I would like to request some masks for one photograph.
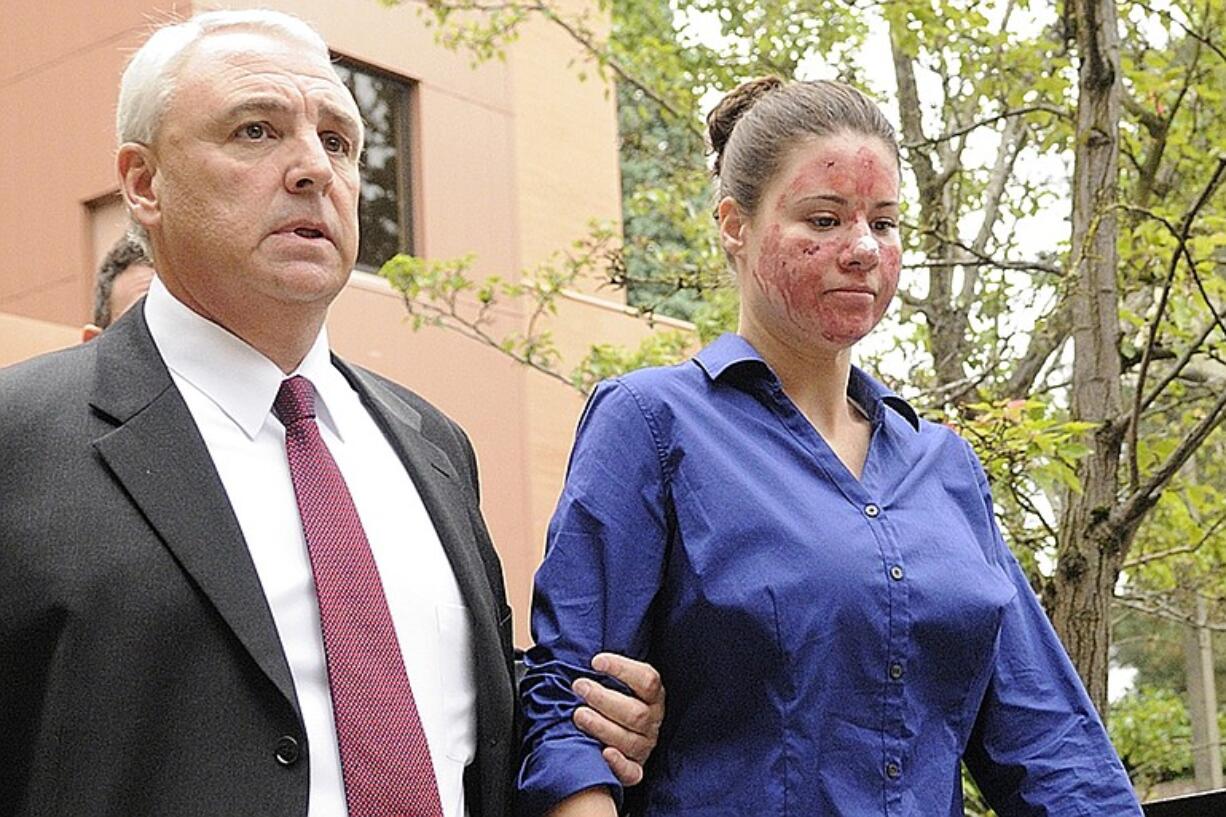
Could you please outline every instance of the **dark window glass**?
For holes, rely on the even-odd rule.
[[[409,159],[409,85],[403,81],[356,64],[343,58],[338,58],[335,65],[337,72],[356,100],[366,128],[361,174],[362,178],[359,212],[361,236],[357,265],[361,269],[376,270],[394,254],[412,252]]]

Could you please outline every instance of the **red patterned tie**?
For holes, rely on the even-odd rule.
[[[314,390],[310,381],[298,375],[282,382],[272,412],[285,425],[287,458],[315,580],[349,817],[441,817],[443,813],[431,758],[375,563],[353,500],[316,424]]]

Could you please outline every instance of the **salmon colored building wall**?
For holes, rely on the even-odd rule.
[[[123,227],[114,168],[114,109],[119,77],[129,54],[143,41],[151,24],[201,8],[260,6],[288,11],[313,22],[334,51],[413,82],[411,157],[415,248],[419,255],[440,259],[476,252],[478,274],[517,275],[584,234],[591,219],[620,219],[615,106],[597,81],[580,82],[568,64],[578,53],[561,32],[541,23],[530,24],[504,61],[471,68],[468,56],[441,49],[410,3],[389,10],[373,0],[273,0],[263,3],[156,3],[145,0],[51,0],[7,5],[0,57],[0,107],[7,115],[9,144],[0,159],[0,365],[75,342],[90,313],[92,277],[99,258]],[[440,328],[412,332],[400,297],[382,279],[358,271],[331,310],[328,329],[337,352],[411,387],[441,407],[465,427],[474,442],[481,466],[483,509],[502,557],[521,644],[527,643],[527,612],[531,577],[542,551],[545,526],[557,496],[582,399],[572,389],[523,368],[482,345]],[[593,342],[636,343],[649,331],[619,303],[589,292],[566,298],[554,328],[560,348],[574,350]],[[496,315],[499,330],[522,328],[527,317],[510,305]]]

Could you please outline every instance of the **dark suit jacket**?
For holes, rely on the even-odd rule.
[[[94,342],[0,370],[0,816],[135,817],[287,817],[307,814],[309,749],[288,666],[251,558],[209,454],[149,335],[141,310],[136,308]],[[429,512],[473,618],[479,750],[465,780],[472,817],[507,815],[517,743],[511,674],[510,611],[505,601],[501,568],[478,509],[476,468],[471,447],[459,427],[414,394],[366,371],[336,361],[403,461]]]

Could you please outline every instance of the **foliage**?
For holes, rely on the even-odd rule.
[[[1129,695],[1115,704],[1109,728],[1110,736],[1133,782],[1143,794],[1156,783],[1190,775],[1193,765],[1191,746],[1191,726],[1186,706],[1181,696],[1171,690],[1160,688],[1143,688],[1138,692]]]
[[[450,321],[465,299],[491,292],[496,299],[526,297],[527,328],[483,339],[545,372],[557,365],[543,320],[571,272],[598,275],[635,293],[632,301],[647,311],[672,309],[693,318],[703,341],[735,323],[736,295],[719,286],[723,261],[714,239],[700,116],[702,101],[762,73],[839,77],[859,83],[897,112],[905,158],[907,274],[898,305],[863,361],[935,417],[950,423],[975,443],[991,477],[1006,536],[1048,598],[1077,570],[1069,540],[1086,539],[1105,563],[1098,595],[1111,595],[1119,571],[1122,601],[1152,617],[1187,619],[1186,603],[1174,589],[1190,584],[1219,598],[1226,491],[1222,435],[1213,436],[1226,414],[1226,202],[1220,192],[1226,171],[1226,0],[1102,0],[1093,6],[1119,15],[1119,119],[1103,131],[1077,124],[1079,81],[1094,66],[1093,33],[1077,28],[1091,0],[853,0],[847,3],[777,0],[748,4],[723,0],[603,0],[581,9],[544,0],[492,3],[427,0],[421,7],[446,43],[480,60],[500,57],[526,20],[557,26],[578,47],[577,73],[616,84],[621,119],[625,225],[599,233],[599,251],[573,247],[559,275],[531,270],[519,283],[463,284],[466,267],[398,264],[425,275],[424,284],[399,275],[410,311],[433,323]],[[1111,362],[1068,347],[1076,332],[1094,334],[1120,357],[1113,378],[1120,409],[1089,427],[1082,419],[1096,376],[1076,368]],[[1119,178],[1097,179],[1078,245],[1069,221],[1077,162],[1103,141],[1119,140]],[[623,367],[666,361],[687,346],[667,337],[631,354],[601,347],[573,374],[552,373],[580,388]],[[1084,292],[1083,273],[1103,261],[1090,248],[1098,235],[1116,236],[1115,301],[1104,314],[1102,292]],[[1095,491],[1111,497],[1078,522],[1070,511],[1082,503],[1088,451],[1108,468],[1093,475]],[[1105,673],[1105,654],[1081,655],[1073,654],[1083,672]],[[440,299],[442,313],[421,305],[421,297]]]
[[[987,804],[975,781],[970,775],[964,764],[961,769],[963,796],[964,817],[996,817],[995,812]]]
[[[1074,469],[1087,451],[1080,438],[1090,428],[1089,424],[1068,419],[1067,412],[1040,399],[1013,399],[1005,401],[970,403],[948,416],[947,423],[971,443],[983,464],[989,480],[996,488],[994,499],[1002,509],[999,518],[1004,533],[1035,586],[1041,586],[1043,579],[1036,557],[1048,547],[1055,534],[1051,508],[1044,507],[1039,498],[1059,495],[1063,490],[1080,491],[1080,485]]]
[[[608,344],[594,344],[568,375],[561,372],[562,359],[550,332],[540,326],[547,317],[557,313],[559,299],[592,265],[620,255],[611,229],[593,224],[590,235],[513,281],[496,275],[477,280],[473,274],[474,255],[454,259],[430,260],[403,254],[394,255],[379,271],[401,293],[415,331],[426,326],[444,327],[499,350],[517,362],[587,393],[601,380],[637,368],[675,362],[694,349],[692,334],[675,330],[649,335],[635,351]],[[512,305],[528,304],[529,315],[524,330],[506,330],[499,325],[518,313]]]
[[[613,344],[594,344],[589,354],[571,376],[573,383],[584,392],[589,392],[601,381],[639,368],[671,364],[683,358],[694,349],[693,337],[690,333],[676,330],[657,332],[645,339],[639,347],[632,351]]]

